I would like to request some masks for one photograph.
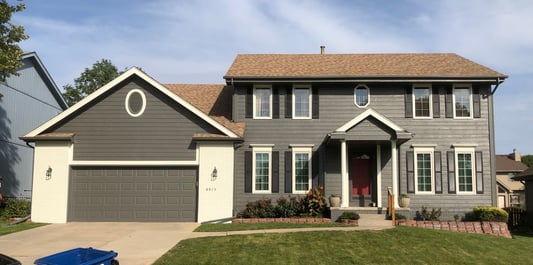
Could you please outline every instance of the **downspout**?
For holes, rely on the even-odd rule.
[[[490,92],[488,99],[489,116],[488,119],[489,132],[490,158],[490,162],[491,186],[492,196],[491,201],[492,206],[497,206],[497,191],[496,176],[495,153],[495,140],[494,113],[494,109],[493,96],[499,86],[503,81],[498,77],[496,80],[496,86]]]

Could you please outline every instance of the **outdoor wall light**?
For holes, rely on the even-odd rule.
[[[46,178],[44,179],[49,180],[50,180],[52,175],[52,167],[51,169],[50,165],[46,171]]]
[[[217,179],[218,175],[218,172],[215,166],[211,174],[211,181],[215,181]]]

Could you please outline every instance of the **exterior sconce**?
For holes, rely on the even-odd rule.
[[[218,172],[215,166],[211,174],[211,181],[215,181],[217,179],[218,175]]]
[[[46,171],[46,178],[44,179],[49,180],[50,180],[52,175],[52,167],[51,169],[50,165]]]

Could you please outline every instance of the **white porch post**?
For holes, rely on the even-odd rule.
[[[397,198],[398,198],[399,187],[398,182],[398,162],[397,147],[396,145],[397,141],[395,140],[391,140],[391,146],[392,166],[392,182],[394,197],[394,201],[395,207],[399,207]]]
[[[347,153],[346,140],[342,139],[341,142],[341,196],[341,207],[349,207],[349,186],[347,162]]]
[[[382,200],[381,193],[382,195],[381,184],[381,145],[378,144],[376,147],[376,156],[377,164],[376,162],[377,168],[376,167],[377,176],[377,207],[382,207]]]

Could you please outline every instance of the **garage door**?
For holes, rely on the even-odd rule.
[[[144,168],[74,167],[71,171],[69,194],[68,221],[75,221],[196,221],[196,203],[197,195],[196,183],[197,175],[197,168]]]

